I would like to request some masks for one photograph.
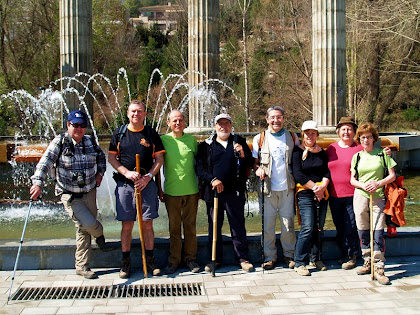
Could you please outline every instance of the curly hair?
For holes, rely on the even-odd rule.
[[[379,135],[376,129],[372,123],[368,122],[361,124],[358,128],[356,132],[356,141],[359,145],[360,143],[360,136],[364,134],[365,133],[371,133],[373,137],[374,143],[375,143],[378,141],[379,137]]]

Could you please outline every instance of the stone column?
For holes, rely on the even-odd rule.
[[[207,79],[218,79],[220,74],[219,39],[219,0],[188,0],[188,42],[189,86],[196,87]],[[189,127],[193,129],[199,129],[205,127],[211,127],[213,115],[213,109],[205,108],[203,103],[199,102],[197,98],[193,98],[190,102],[189,107]],[[197,71],[203,74],[196,73]],[[207,112],[209,116],[205,115]]]
[[[61,77],[71,77],[80,72],[84,72],[91,75],[93,62],[92,57],[92,0],[60,0],[59,5],[60,44],[60,55]],[[65,101],[70,111],[80,107],[80,100],[73,94],[66,93]],[[92,118],[93,110],[92,100],[84,99]],[[72,86],[78,90],[81,95],[85,95],[85,89],[78,85],[72,84]],[[67,80],[62,80],[62,90],[67,86]],[[65,110],[63,109],[64,122],[67,115]]]
[[[335,130],[335,126],[339,119],[346,114],[346,58],[345,60],[346,48],[345,9],[346,0],[312,0],[312,49],[313,71],[313,118],[321,128],[322,131],[328,131]]]

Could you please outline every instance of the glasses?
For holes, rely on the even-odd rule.
[[[80,128],[78,127],[82,128],[86,128],[87,126],[86,124],[80,123],[74,123],[76,124],[70,123],[73,127],[74,128]]]
[[[280,116],[269,116],[268,119],[272,121],[276,120],[280,120],[283,119],[284,116],[282,115],[278,115]]]
[[[362,136],[358,138],[363,141],[374,139],[373,138],[372,134],[371,136]]]

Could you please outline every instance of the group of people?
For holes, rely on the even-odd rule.
[[[216,262],[205,266],[206,271],[211,272],[220,266],[223,260],[222,228],[225,211],[229,223],[235,256],[244,272],[252,271],[254,267],[249,260],[244,214],[246,183],[249,169],[253,168],[258,180],[260,209],[262,213],[264,229],[262,239],[264,257],[263,268],[267,270],[273,269],[278,261],[276,242],[276,222],[279,215],[281,226],[280,239],[285,265],[303,276],[311,275],[306,265],[311,264],[321,271],[327,269],[322,260],[322,233],[329,202],[343,259],[341,268],[350,269],[356,267],[356,256],[361,247],[364,264],[357,270],[357,274],[367,274],[374,268],[376,279],[383,284],[390,283],[384,272],[384,251],[383,234],[385,221],[383,187],[395,179],[394,162],[389,156],[391,152],[373,146],[378,140],[378,133],[372,124],[366,123],[358,127],[351,117],[342,117],[336,128],[340,141],[331,144],[325,152],[317,143],[319,135],[317,122],[305,120],[301,129],[302,139],[284,128],[285,112],[280,106],[269,107],[266,114],[267,129],[253,138],[252,151],[243,137],[232,133],[232,118],[227,114],[218,114],[214,120],[214,134],[199,144],[194,136],[184,133],[186,122],[182,112],[173,109],[166,120],[171,132],[161,136],[152,128],[144,124],[147,112],[144,104],[138,100],[132,100],[127,111],[129,124],[115,129],[109,146],[108,159],[114,170],[117,220],[122,222],[121,238],[122,262],[119,277],[130,278],[131,266],[130,256],[133,226],[136,219],[136,190],[142,193],[143,233],[147,269],[154,277],[163,273],[155,264],[153,220],[158,217],[159,200],[165,203],[169,220],[170,248],[168,262],[163,272],[172,275],[183,262],[194,273],[200,272],[200,267],[196,260],[197,252],[196,222],[198,202],[200,196],[206,203],[209,231],[208,236],[209,244],[213,244],[214,198],[217,192],[219,213],[216,223]],[[105,156],[93,137],[85,135],[88,121],[85,112],[77,110],[69,113],[66,133],[57,136],[50,144],[41,159],[32,178],[31,199],[35,199],[40,195],[42,186],[49,171],[54,168],[56,179],[56,192],[76,226],[76,250],[75,259],[76,273],[90,279],[98,277],[89,267],[92,236],[103,251],[109,250],[103,234],[103,227],[97,219],[96,188],[100,186],[106,167]],[[374,261],[371,262],[369,200],[373,199],[374,239]],[[297,239],[294,226],[295,208],[301,228]],[[136,154],[140,154],[140,169],[136,169]],[[163,185],[158,180],[162,165]]]

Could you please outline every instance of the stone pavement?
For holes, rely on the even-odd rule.
[[[99,276],[98,280],[87,280],[75,274],[75,269],[47,270],[33,270],[17,271],[13,286],[13,292],[21,285],[38,287],[45,286],[76,286],[126,284],[146,284],[203,282],[206,295],[193,297],[151,297],[147,298],[93,299],[26,301],[11,301],[7,304],[7,295],[13,271],[0,271],[0,314],[176,314],[340,314],[420,314],[420,256],[414,256],[389,258],[386,267],[386,275],[390,277],[392,284],[384,287],[375,281],[370,281],[370,275],[358,276],[355,270],[342,270],[336,261],[326,261],[328,270],[321,272],[311,268],[312,277],[301,277],[292,270],[281,267],[263,273],[260,267],[254,272],[248,274],[240,270],[238,266],[227,266],[217,269],[216,278],[205,272],[193,274],[183,269],[173,275],[144,279],[141,270],[136,269],[131,279],[123,280],[118,278],[118,269],[95,269]]]

